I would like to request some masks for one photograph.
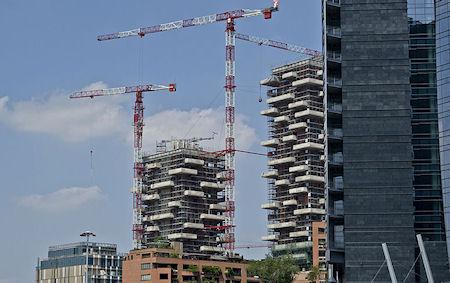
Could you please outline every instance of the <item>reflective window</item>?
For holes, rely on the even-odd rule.
[[[447,244],[449,251],[450,243],[450,187],[450,114],[450,49],[449,45],[450,39],[450,0],[436,0],[436,30],[437,76],[438,93],[437,91],[438,103],[440,150],[440,156],[442,180],[442,184],[444,207],[446,228]]]

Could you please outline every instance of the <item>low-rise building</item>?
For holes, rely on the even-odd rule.
[[[92,243],[80,242],[70,244],[54,246],[49,246],[48,257],[44,259],[38,259],[38,265],[36,268],[36,283],[52,283],[56,282],[79,283],[98,283],[102,282],[115,283],[122,283],[122,261],[123,257],[117,253],[117,247],[115,244],[101,243]],[[88,279],[86,282],[86,273]],[[86,257],[86,251],[88,254]]]
[[[318,221],[312,223],[312,229],[313,253],[312,262],[314,267],[319,267],[319,277],[315,283],[327,283],[327,277],[326,254],[326,238],[327,240],[326,231],[326,221]]]
[[[259,279],[247,278],[247,265],[241,260],[233,260],[223,257],[217,257],[217,259],[203,260],[190,257],[186,259],[183,255],[183,243],[171,243],[169,247],[149,248],[131,251],[125,256],[123,264],[123,283],[154,282],[166,283],[176,282],[180,283],[185,282],[260,282]]]

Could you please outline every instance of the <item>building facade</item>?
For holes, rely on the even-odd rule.
[[[435,0],[436,22],[436,49],[437,71],[437,88],[439,124],[440,154],[442,181],[442,185],[446,230],[447,250],[450,263],[450,169],[450,155],[449,151],[450,147],[450,117],[448,114],[450,107],[450,0]]]
[[[260,280],[247,277],[247,265],[241,262],[237,262],[214,260],[206,260],[187,258],[183,257],[183,248],[181,243],[172,243],[170,247],[164,248],[150,248],[132,251],[125,257],[123,266],[123,283],[157,282],[163,283],[180,282],[240,282],[260,282]]]
[[[145,168],[144,179],[144,193],[142,199],[144,206],[143,220],[144,224],[144,246],[151,247],[154,242],[162,239],[166,241],[175,241],[183,243],[184,254],[196,257],[207,257],[221,254],[225,251],[221,246],[226,240],[223,236],[223,223],[225,219],[223,214],[226,209],[224,202],[224,185],[221,183],[224,169],[224,161],[223,157],[204,151],[197,145],[187,140],[170,141],[170,147],[156,154],[144,156],[143,160]]]
[[[269,139],[260,143],[269,149],[269,170],[262,175],[269,180],[269,202],[262,205],[263,209],[269,210],[268,221],[269,236],[263,236],[263,240],[273,242],[272,252],[274,256],[290,253],[297,259],[301,267],[307,270],[313,265],[313,222],[324,221],[325,211],[324,186],[325,181],[324,170],[324,114],[322,84],[322,58],[314,58],[279,67],[272,70],[272,76],[260,83],[269,87],[267,103],[271,107],[260,113],[268,117],[269,131]],[[340,162],[341,155],[337,154],[332,157],[336,162]]]
[[[326,242],[327,238],[326,233],[326,222],[322,221],[318,222],[313,222],[312,225],[313,257],[313,266],[318,266],[320,271],[318,278],[315,283],[326,283],[328,278],[327,277],[328,274],[326,264]]]
[[[38,264],[36,268],[36,283],[52,283],[56,282],[67,283],[98,283],[102,282],[113,283],[118,283],[122,282],[122,264],[123,256],[117,253],[117,246],[113,244],[101,243],[91,243],[81,242],[76,243],[49,247],[48,257],[44,259],[38,259]],[[86,279],[86,267],[87,269],[87,282]],[[87,259],[85,253],[88,252]]]
[[[333,168],[327,158],[328,234],[328,261],[347,282],[371,281],[384,261],[381,243],[388,243],[398,278],[405,278],[408,271],[402,266],[412,266],[415,258],[414,215],[411,114],[410,95],[409,30],[407,12],[407,1],[382,1],[370,2],[362,0],[323,0],[325,83],[324,88],[328,113],[326,123],[327,139],[326,152],[328,156],[338,150],[343,151],[343,167]],[[332,212],[337,203],[345,208],[344,217],[335,217]],[[388,269],[382,269],[377,276],[376,281],[389,281]],[[337,115],[329,107],[336,103],[342,104],[342,112]],[[343,135],[336,141],[332,133],[333,129],[339,129]],[[336,180],[342,180],[343,186],[335,189]]]
[[[436,32],[435,5],[434,1],[422,1],[408,0],[408,11],[410,39],[411,80],[412,141],[414,156],[413,162],[414,172],[414,180],[415,234],[421,234],[426,248],[429,254],[430,265],[433,272],[434,280],[439,282],[450,280],[446,242],[442,182],[440,163],[438,119],[437,79],[436,58]],[[418,264],[415,272],[421,276],[425,275],[423,264]],[[416,246],[416,257],[420,254]]]
[[[326,83],[325,88],[326,104],[341,100],[343,111],[341,117],[329,108],[326,122],[328,131],[327,154],[335,148],[343,148],[344,158],[342,169],[337,172],[327,164],[328,182],[327,189],[328,211],[332,212],[333,202],[344,200],[345,218],[337,219],[328,212],[328,262],[349,281],[364,279],[352,274],[362,272],[373,273],[368,266],[364,268],[364,258],[355,255],[359,253],[375,256],[376,245],[370,253],[367,243],[385,241],[396,250],[401,248],[403,257],[398,263],[402,265],[407,263],[411,257],[411,250],[415,248],[415,257],[420,253],[412,238],[416,234],[422,234],[436,281],[449,280],[445,232],[444,212],[448,209],[445,200],[445,134],[445,95],[449,91],[439,87],[445,74],[445,57],[449,57],[449,44],[448,2],[425,0],[391,1],[369,5],[363,1],[327,0],[323,2],[324,50]],[[337,144],[330,131],[330,126],[341,125],[343,136],[341,144]],[[409,195],[413,196],[414,229],[411,234],[409,218]],[[416,277],[407,279],[419,281],[425,276],[423,265],[419,262],[415,267]],[[373,176],[396,176],[383,182],[364,177],[365,171]],[[333,188],[335,175],[342,176],[344,186],[339,191]],[[386,236],[395,231],[406,236],[408,240],[401,246],[400,239]],[[408,193],[408,163],[412,161],[412,191]],[[366,201],[363,197],[369,197],[374,193],[381,193],[386,200],[382,201],[376,198]],[[411,119],[406,106],[410,98],[406,77],[409,76]],[[396,188],[395,193],[383,191],[383,187]],[[371,232],[379,227],[386,235]],[[371,206],[379,208],[379,212],[366,210]],[[364,237],[358,236],[364,231],[371,234]],[[393,207],[376,205],[388,202]],[[390,215],[391,221],[379,221]],[[374,220],[368,221],[363,215],[369,215]],[[405,60],[408,51],[410,61]],[[412,159],[407,156],[411,149]],[[395,123],[386,121],[395,118]],[[380,123],[384,127],[380,132]]]

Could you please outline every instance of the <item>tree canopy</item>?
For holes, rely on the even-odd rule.
[[[319,266],[313,266],[310,272],[308,273],[307,278],[309,281],[313,283],[316,282],[317,279],[319,279],[320,271],[320,270]]]
[[[299,268],[295,260],[292,256],[288,255],[279,257],[275,257],[268,255],[265,259],[257,261],[251,262],[247,271],[249,276],[257,276],[265,282],[270,283],[291,283],[296,275],[299,271]]]

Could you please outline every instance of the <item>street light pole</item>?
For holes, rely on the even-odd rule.
[[[86,237],[86,258],[85,262],[86,266],[85,273],[85,283],[88,283],[88,264],[89,246],[89,238],[90,236],[94,237],[96,236],[93,232],[89,231],[87,231],[80,234],[81,237]]]

